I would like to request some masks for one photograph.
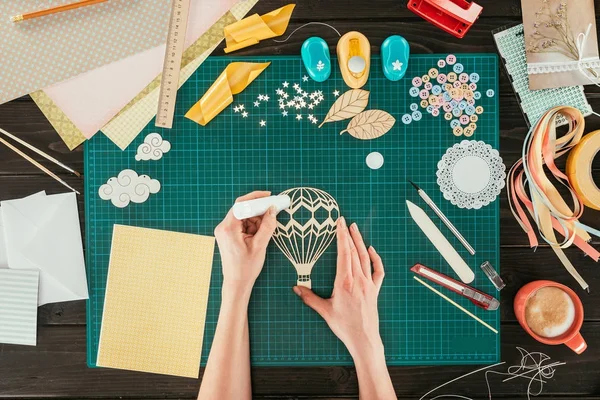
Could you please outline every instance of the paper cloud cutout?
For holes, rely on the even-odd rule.
[[[164,154],[170,151],[171,145],[169,141],[165,140],[157,133],[149,133],[146,137],[143,143],[138,147],[137,152],[135,158],[137,161],[160,160]]]
[[[146,175],[138,175],[134,170],[126,169],[119,173],[118,177],[112,177],[104,184],[99,188],[99,195],[102,200],[110,200],[115,207],[122,208],[127,207],[130,202],[139,203],[143,203],[149,198],[150,194],[154,194],[158,193],[161,187],[160,183],[157,179],[152,179]]]

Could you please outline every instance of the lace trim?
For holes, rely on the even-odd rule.
[[[589,69],[596,69],[600,68],[600,58],[593,58],[591,59],[586,59],[581,61],[581,63],[578,61],[556,62],[538,63],[527,63],[527,71],[529,75],[536,74],[540,74],[560,72],[566,72],[579,70],[580,63],[582,68]]]

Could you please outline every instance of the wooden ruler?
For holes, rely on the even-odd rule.
[[[171,128],[172,126],[175,109],[181,64],[184,49],[187,24],[191,0],[172,0],[172,6],[163,67],[160,89],[158,108],[155,125],[156,127]]]

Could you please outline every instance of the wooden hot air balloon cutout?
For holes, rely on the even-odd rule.
[[[298,273],[297,285],[311,288],[311,272],[313,267],[332,242],[336,234],[336,223],[340,213],[336,200],[327,192],[317,189],[305,187],[287,189],[280,195],[288,195],[292,201],[290,207],[279,214],[277,227],[273,237],[277,246],[293,265]]]

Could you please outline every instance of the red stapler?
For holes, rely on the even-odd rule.
[[[477,19],[481,13],[483,9],[479,4],[465,0],[410,0],[407,5],[409,9],[429,22],[458,38],[463,38],[466,33]]]

